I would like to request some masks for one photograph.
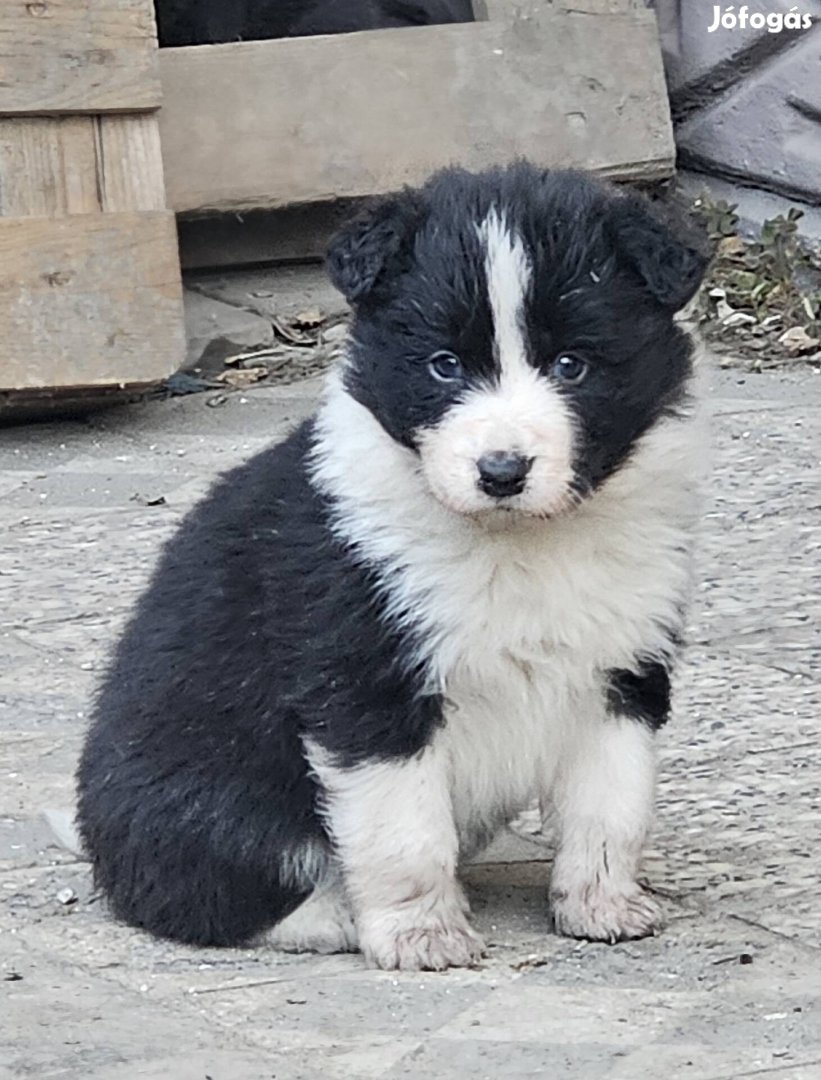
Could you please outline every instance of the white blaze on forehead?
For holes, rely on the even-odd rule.
[[[480,236],[485,248],[485,262],[489,300],[493,318],[496,350],[502,375],[512,375],[527,368],[527,350],[524,329],[524,307],[531,280],[532,268],[522,240],[508,225],[505,219],[493,208],[479,229]]]

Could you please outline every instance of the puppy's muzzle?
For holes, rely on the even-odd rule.
[[[518,453],[505,451],[495,451],[484,455],[476,462],[479,474],[478,486],[485,494],[498,499],[508,498],[519,494],[524,490],[529,472],[533,464],[533,459]]]

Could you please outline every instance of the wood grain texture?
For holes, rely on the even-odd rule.
[[[658,179],[672,174],[674,150],[654,12],[630,9],[614,14],[577,14],[510,3],[507,16],[482,23],[368,32],[350,35],[162,50],[160,60],[164,102],[160,117],[168,203],[178,212],[272,207],[385,192],[423,180],[431,171],[453,161],[472,169],[525,156],[545,165],[580,165],[616,178]]]
[[[173,373],[184,356],[181,285],[174,216],[166,210],[161,151],[156,114],[160,99],[152,0],[0,0],[0,390],[37,396],[40,391],[104,389],[154,383]]]
[[[53,217],[102,211],[161,210],[166,208],[160,140],[155,113],[129,116],[0,118],[0,217]]]
[[[95,123],[92,117],[68,117],[64,118],[0,118],[0,217],[47,217],[70,213],[88,213],[99,209],[97,184]]]
[[[164,210],[166,206],[161,144],[156,114],[148,114],[141,116],[102,116],[97,119],[97,156],[101,206],[104,211]]]
[[[0,389],[30,390],[49,387],[93,387],[151,383],[166,377],[178,367],[184,352],[181,310],[181,290],[174,218],[170,212],[73,215],[59,218],[0,219],[0,339],[3,351],[0,367]]]
[[[54,137],[61,151],[58,161],[61,170],[54,176],[54,182],[63,195],[59,212],[65,214],[81,214],[97,212],[100,202],[100,174],[97,144],[99,119],[93,116],[63,116],[55,121],[47,118],[19,120],[21,125],[41,125],[47,131],[49,124],[55,124]],[[29,176],[30,187],[37,188],[42,184],[43,178],[33,171]]]
[[[152,0],[0,0],[0,115],[33,114],[128,112],[156,109],[161,104],[156,39]]]

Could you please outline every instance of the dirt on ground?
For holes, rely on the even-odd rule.
[[[800,236],[801,211],[794,207],[765,222],[753,237],[740,234],[734,205],[703,197],[696,202],[695,211],[701,216],[715,251],[708,278],[692,310],[704,337],[724,367],[737,367],[756,372],[773,369],[808,366],[816,370],[821,369],[821,250]]]

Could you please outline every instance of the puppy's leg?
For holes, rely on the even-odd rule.
[[[325,879],[319,882],[310,897],[292,914],[277,925],[267,938],[267,943],[277,949],[287,952],[314,952],[322,954],[352,952],[357,950],[357,938],[353,915],[340,873],[334,867]]]
[[[309,746],[309,758],[325,792],[327,820],[345,876],[346,887],[353,906],[360,947],[368,962],[383,969],[436,970],[469,965],[482,956],[483,946],[467,920],[467,903],[455,877],[458,844],[449,791],[447,763],[442,752],[432,747],[408,760],[366,763],[349,768],[337,767],[319,748]]]
[[[653,731],[638,720],[622,715],[609,715],[602,709],[599,719],[581,720],[560,766],[551,797],[559,828],[558,849],[551,880],[550,897],[555,930],[569,936],[612,942],[651,935],[661,926],[661,914],[657,904],[636,881],[642,848],[653,810],[655,783],[655,759]]]

